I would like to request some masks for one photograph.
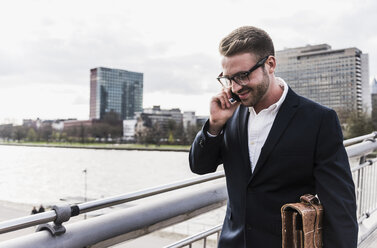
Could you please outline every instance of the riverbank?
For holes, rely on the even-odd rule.
[[[64,148],[92,149],[97,149],[120,150],[128,150],[151,151],[160,151],[183,152],[188,152],[191,146],[167,145],[159,145],[161,146],[153,145],[127,144],[109,144],[95,143],[91,144],[71,143],[39,143],[19,142],[21,143],[15,142],[0,142],[0,145],[15,146],[41,147]]]

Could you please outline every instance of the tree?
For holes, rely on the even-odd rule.
[[[35,130],[33,130],[35,129],[31,127],[31,129],[30,127],[27,133],[26,139],[29,141],[33,142],[37,140],[37,134]]]
[[[14,139],[18,141],[19,142],[24,139],[25,139],[27,134],[26,127],[22,126],[18,126],[14,127]]]
[[[347,121],[350,116],[350,112],[353,112],[344,107],[337,107],[339,108],[334,108],[334,109],[336,112],[339,120],[342,127],[346,126]]]
[[[169,131],[168,142],[170,144],[174,144],[175,142],[174,136],[172,131]]]
[[[78,131],[77,127],[76,126],[72,126],[70,127],[66,127],[64,128],[65,138],[68,142],[72,142],[76,141],[76,138],[74,137],[77,137],[79,132]]]
[[[122,121],[118,120],[114,120],[109,122],[103,121],[93,123],[92,127],[88,130],[86,131],[90,133],[92,137],[100,139],[107,139],[110,137],[113,139],[115,139],[123,136],[123,132]]]
[[[4,138],[2,139],[8,140],[12,138],[13,129],[13,125],[11,124],[3,124],[5,125],[0,125],[0,137]]]
[[[163,138],[163,134],[162,127],[158,124],[160,123],[156,122],[151,127],[146,129],[145,135],[143,141],[147,144],[154,144],[159,145]]]
[[[68,141],[67,140],[67,133],[65,132],[61,132],[60,136],[60,140],[64,142]]]
[[[83,124],[81,124],[80,129],[80,141],[81,143],[85,143],[86,131],[86,129]]]
[[[50,125],[45,125],[41,127],[41,137],[44,141],[48,142],[51,139],[52,135],[52,126]]]
[[[346,126],[344,134],[345,138],[346,139],[347,139],[367,134],[373,132],[374,129],[372,120],[370,116],[365,112],[367,111],[364,111],[360,113],[356,112],[352,112],[348,118],[346,122]]]
[[[185,134],[185,140],[184,144],[189,145],[193,142],[197,134],[201,128],[201,126],[195,125],[189,125],[186,130]]]
[[[174,143],[177,144],[183,144],[183,143],[185,139],[186,134],[185,133],[183,125],[183,122],[179,122],[181,123],[177,123],[176,127],[173,133],[174,133],[175,140]]]
[[[61,139],[61,132],[57,131],[53,131],[52,134],[52,139],[56,142],[57,141],[58,143]]]

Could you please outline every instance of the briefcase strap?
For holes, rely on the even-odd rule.
[[[306,194],[302,196],[301,195],[300,200],[303,204],[304,203],[311,205],[315,210],[316,211],[315,220],[315,227],[314,232],[315,230],[313,242],[314,248],[318,248],[322,247],[322,240],[320,237],[322,229],[322,225],[320,216],[322,216],[323,207],[321,206],[317,197],[313,195],[310,194]]]

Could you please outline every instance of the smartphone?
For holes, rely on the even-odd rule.
[[[231,91],[232,98],[231,98],[228,100],[232,103],[239,101],[237,102],[241,102],[241,101],[238,95],[237,95]]]

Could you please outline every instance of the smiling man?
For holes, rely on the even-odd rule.
[[[216,171],[219,164],[223,164],[226,177],[229,200],[219,244],[221,248],[231,247],[274,248],[281,247],[281,225],[280,208],[286,203],[299,201],[300,196],[309,193],[318,196],[324,208],[323,233],[323,244],[325,248],[357,247],[357,238],[358,230],[354,187],[347,156],[343,144],[343,138],[336,112],[298,95],[290,88],[284,80],[274,76],[276,65],[273,42],[265,31],[251,26],[236,29],[221,41],[219,49],[222,56],[222,72],[217,78],[223,87],[220,93],[213,97],[210,104],[210,117],[194,141],[189,156],[191,170],[199,175]],[[239,99],[235,103],[228,99]]]

